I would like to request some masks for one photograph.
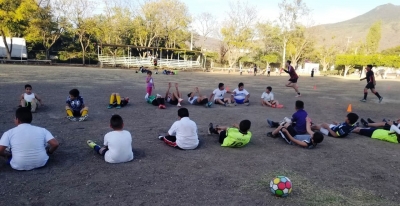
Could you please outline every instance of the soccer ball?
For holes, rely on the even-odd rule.
[[[288,178],[284,176],[278,176],[271,180],[270,185],[270,189],[272,193],[273,194],[278,197],[285,197],[289,195],[291,193],[292,189],[292,184],[289,178]]]

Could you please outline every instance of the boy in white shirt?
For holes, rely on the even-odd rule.
[[[267,106],[275,108],[279,105],[279,103],[278,101],[274,99],[274,96],[272,92],[272,88],[273,87],[269,86],[265,89],[267,90],[262,94],[261,99],[262,106]]]
[[[17,109],[14,122],[18,126],[9,130],[3,134],[0,140],[0,155],[7,158],[12,168],[16,170],[31,170],[45,166],[49,158],[49,156],[58,148],[59,144],[49,131],[44,128],[31,125],[32,119],[32,114],[29,108],[24,107]],[[8,147],[9,152],[5,151]]]
[[[206,108],[211,107],[212,103],[213,102],[209,102],[207,96],[202,96],[197,86],[192,93],[191,91],[187,96],[188,96],[188,102],[193,105],[205,105]]]
[[[32,92],[32,86],[28,84],[26,84],[25,87],[25,93],[21,95],[20,100],[20,107],[27,107],[31,109],[31,112],[35,112],[38,106],[38,103],[39,101],[42,106],[43,104],[41,98],[39,98],[39,96]]]
[[[158,139],[162,140],[168,145],[175,148],[183,150],[189,150],[196,149],[199,143],[197,132],[197,126],[195,122],[189,119],[189,113],[187,108],[180,108],[178,111],[178,121],[175,121],[169,130],[167,136],[158,136]]]
[[[248,91],[245,88],[244,90],[244,85],[242,82],[238,84],[238,88],[237,88],[232,92],[231,97],[231,101],[235,103],[236,104],[243,104],[247,106],[249,105],[249,99],[250,95]]]
[[[110,120],[110,127],[115,131],[108,132],[104,137],[104,145],[105,146],[101,147],[91,140],[87,140],[87,144],[99,154],[103,156],[106,162],[111,163],[122,163],[127,162],[133,160],[134,157],[132,149],[132,137],[130,132],[123,129],[124,125],[122,117],[119,115],[113,115]]]
[[[218,88],[213,91],[213,92],[210,96],[209,100],[211,100],[214,96],[214,104],[220,104],[226,106],[234,106],[231,102],[231,98],[226,98],[223,96],[227,93],[232,93],[229,91],[225,90],[224,85],[223,83],[219,83]]]

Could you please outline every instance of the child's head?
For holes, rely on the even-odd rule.
[[[289,60],[287,60],[286,64],[287,66],[291,65],[291,61]]]
[[[297,110],[304,109],[304,102],[300,100],[297,100],[295,104],[296,111]]]
[[[238,85],[239,92],[240,90],[241,92],[244,88],[244,85],[241,81]]]
[[[320,132],[314,132],[314,133],[311,138],[314,144],[317,144],[322,142],[324,138],[323,134]]]
[[[189,113],[187,108],[180,108],[178,111],[178,117],[180,118],[189,117]]]
[[[350,114],[347,114],[345,122],[351,125],[355,124],[358,120],[359,116],[357,114],[353,113],[348,113]]]
[[[70,99],[73,100],[79,96],[80,94],[79,90],[75,89],[73,89],[69,91]]]
[[[32,89],[32,86],[30,84],[26,84],[25,87],[25,92],[28,94],[30,94]]]
[[[115,130],[122,130],[124,125],[122,117],[119,115],[112,115],[111,119],[110,120],[110,127]]]
[[[246,134],[248,130],[249,130],[251,126],[251,122],[248,120],[242,120],[239,125],[239,129],[242,133]]]
[[[372,65],[367,65],[366,70],[369,71],[372,69]]]
[[[152,75],[152,72],[151,71],[147,71],[147,75],[150,76]]]
[[[31,110],[27,107],[21,107],[16,110],[15,121],[15,122],[18,126],[18,124],[26,123],[30,124],[32,121],[32,115]]]
[[[191,91],[190,93],[186,96],[191,97],[192,93]]]
[[[266,93],[270,93],[272,91],[272,87],[270,86],[269,85],[266,89]]]
[[[224,90],[224,84],[223,83],[219,83],[218,87],[220,91],[221,90]]]

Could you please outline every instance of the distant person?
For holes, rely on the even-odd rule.
[[[267,106],[272,107],[274,108],[279,107],[279,102],[274,98],[274,94],[272,92],[272,88],[273,87],[270,86],[266,87],[266,91],[261,95],[261,100],[262,106]]]
[[[47,129],[31,125],[32,119],[32,114],[29,108],[19,108],[16,110],[14,122],[17,126],[5,132],[0,139],[0,155],[6,158],[13,169],[18,170],[31,170],[45,166],[51,154],[58,148],[59,144],[57,140],[54,137]]]
[[[76,89],[75,89],[70,90],[70,91],[66,101],[66,108],[67,118],[71,121],[85,121],[88,117],[88,108],[85,104],[82,97],[80,95],[80,91]]]
[[[301,95],[298,89],[297,83],[298,79],[298,76],[295,70],[291,65],[291,61],[289,59],[286,63],[287,69],[289,70],[283,70],[287,73],[289,73],[290,77],[289,81],[286,85],[286,87],[291,87],[295,90],[297,94],[296,97],[300,97]]]
[[[193,105],[205,105],[206,107],[210,107],[212,106],[212,102],[209,102],[208,98],[200,93],[199,89],[197,86],[192,93],[191,91],[187,96],[188,96],[188,102]]]
[[[243,147],[249,143],[252,136],[252,134],[249,130],[251,126],[251,122],[248,120],[243,120],[239,124],[235,124],[231,127],[223,126],[217,126],[214,128],[212,123],[209,124],[208,134],[218,134],[219,136],[219,143],[224,147]]]
[[[279,137],[279,134],[288,144],[292,145],[294,144],[300,146],[304,148],[311,149],[315,148],[318,144],[322,142],[324,138],[323,134],[320,132],[313,132],[311,129],[311,120],[308,116],[306,119],[306,126],[307,134],[306,134],[291,136],[296,132],[292,130],[294,128],[286,127],[283,125],[280,126],[272,132],[267,133],[267,136],[275,138]]]
[[[375,89],[376,83],[374,73],[372,70],[372,65],[367,65],[366,69],[367,73],[366,72],[366,77],[359,80],[361,81],[366,79],[367,80],[367,84],[365,88],[364,89],[364,98],[359,101],[364,102],[366,102],[367,97],[368,93],[368,89],[370,89],[372,93],[373,93],[378,97],[379,101],[380,104],[383,99]]]
[[[38,101],[42,106],[43,104],[42,99],[36,94],[32,92],[32,87],[30,84],[26,84],[25,87],[25,93],[21,95],[20,100],[20,107],[27,107],[32,111],[30,112],[35,112],[38,107]]]
[[[257,65],[255,63],[253,70],[254,68],[254,76],[256,76],[257,72]]]
[[[244,85],[242,82],[238,84],[238,88],[235,89],[231,94],[231,101],[236,104],[243,104],[247,106],[250,104],[249,101],[250,94],[245,88],[244,90]]]
[[[108,109],[111,109],[115,107],[115,108],[120,109],[125,106],[129,103],[129,97],[121,97],[119,93],[112,93],[110,97]]]
[[[330,124],[324,123],[320,125],[314,125],[312,126],[312,130],[317,130],[326,135],[333,137],[341,138],[345,137],[353,131],[357,126],[357,122],[359,117],[357,114],[353,113],[348,113],[346,117],[344,122],[339,124],[340,123],[334,122],[334,124]]]
[[[121,163],[128,162],[134,159],[134,155],[132,149],[132,137],[130,132],[126,130],[123,130],[124,125],[122,117],[119,115],[113,115],[110,120],[110,127],[114,130],[107,133],[104,137],[104,144],[103,148],[91,140],[87,141],[88,146],[96,151],[100,155],[104,156],[104,160],[109,163]]]
[[[267,66],[267,76],[270,76],[271,70],[270,66]]]
[[[152,77],[152,73],[151,71],[147,71],[146,84],[147,84],[146,91],[145,99],[146,99],[150,96],[151,96],[153,88],[154,90],[155,88],[154,79]]]
[[[175,148],[183,150],[190,150],[198,148],[199,141],[197,131],[197,127],[196,123],[189,118],[189,113],[187,108],[180,108],[178,111],[178,121],[175,121],[169,130],[168,135],[164,136],[158,136],[158,139],[162,140],[168,145]]]
[[[224,84],[223,83],[219,83],[218,88],[214,90],[210,96],[209,100],[213,99],[214,101],[214,104],[218,104],[226,106],[234,106],[231,101],[231,98],[226,98],[224,97],[226,93],[232,93],[229,91],[225,90]],[[214,99],[213,98],[214,96]]]
[[[311,71],[311,76],[313,80],[314,74],[314,67]]]

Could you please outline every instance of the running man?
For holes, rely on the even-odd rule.
[[[297,94],[296,97],[300,97],[301,95],[298,89],[297,82],[298,80],[298,76],[295,70],[291,65],[291,61],[289,59],[286,63],[288,70],[283,70],[287,73],[289,73],[290,77],[289,81],[286,85],[286,87],[291,87],[295,90]]]
[[[367,84],[365,88],[364,89],[364,98],[359,101],[364,102],[366,102],[367,97],[368,93],[368,89],[370,89],[372,93],[373,93],[379,98],[379,102],[380,104],[383,99],[375,89],[376,82],[375,79],[374,73],[372,70],[372,65],[367,65],[366,70],[367,70],[366,77],[359,80],[361,81],[366,79],[367,80]]]

